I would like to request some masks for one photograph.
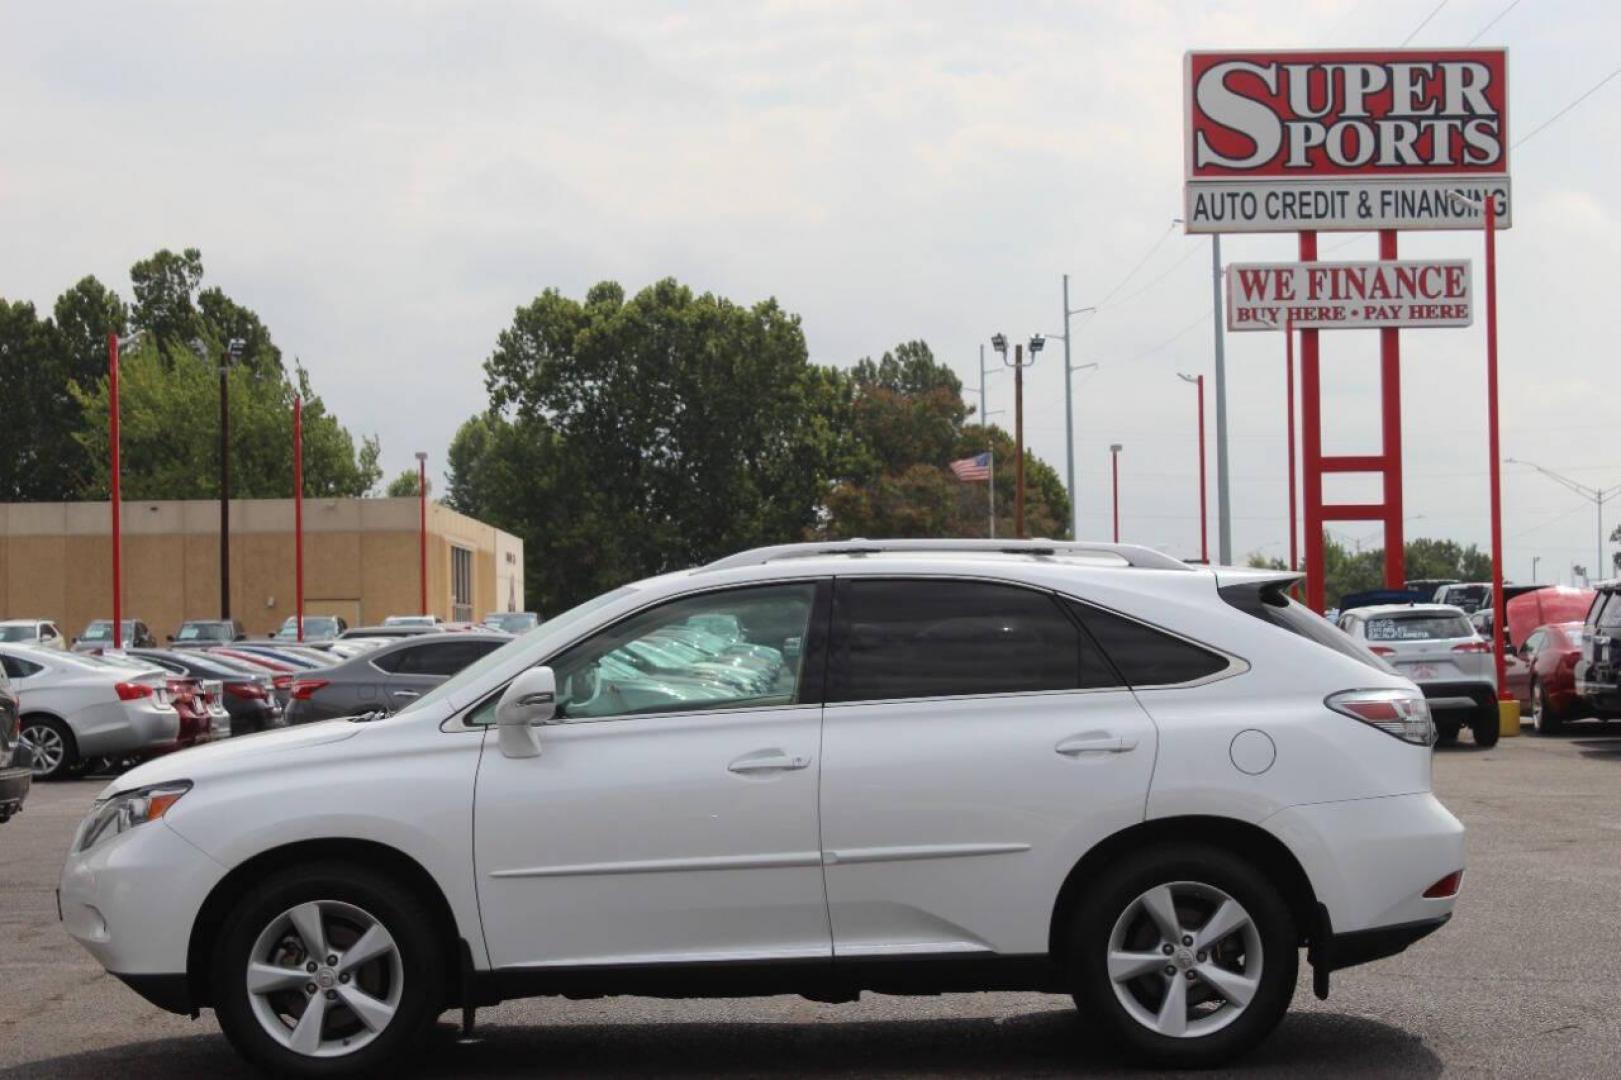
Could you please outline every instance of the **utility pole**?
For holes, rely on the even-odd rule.
[[[1015,531],[1017,539],[1024,539],[1026,535],[1025,522],[1025,484],[1023,418],[1023,344],[1016,344],[1014,368],[1015,376],[1016,473]]]
[[[991,467],[988,492],[989,508],[988,537],[992,538],[996,537],[995,508],[995,464],[994,447],[989,430],[989,418],[994,412],[988,408],[986,381],[988,372],[985,360],[984,344],[979,344],[979,416],[981,425],[986,428],[987,450],[991,455]]]
[[[1062,294],[1064,359],[1065,415],[1066,441],[1066,487],[1071,513],[1071,539],[1079,537],[1077,503],[1075,481],[1075,465],[1072,375],[1075,371],[1097,366],[1091,363],[1077,367],[1072,364],[1071,337],[1071,317],[1076,314],[1095,312],[1097,307],[1070,308],[1069,303],[1069,275],[1065,273],[1062,277]]]
[[[1179,378],[1196,386],[1197,392],[1198,483],[1199,499],[1200,557],[1202,563],[1209,565],[1208,535],[1207,520],[1206,474],[1204,382],[1202,374],[1194,375],[1179,373]]]
[[[1232,552],[1225,369],[1222,291],[1222,268],[1219,232],[1212,235],[1212,267],[1215,399],[1217,454],[1218,521],[1218,557],[1221,565],[1232,565]]]
[[[427,545],[427,509],[425,464],[427,456],[426,452],[419,451],[414,454],[419,465],[419,571],[420,611],[422,615],[429,615],[427,578],[428,570]]]
[[[1113,542],[1120,543],[1119,511],[1119,455],[1123,448],[1122,444],[1115,443],[1110,445],[1112,475]]]
[[[231,339],[222,353],[218,370],[219,380],[220,554],[220,618],[227,620],[231,618],[229,509],[230,495],[228,372],[231,361],[239,360],[246,345],[242,339]]]

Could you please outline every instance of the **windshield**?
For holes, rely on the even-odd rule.
[[[32,624],[0,626],[0,642],[25,642],[35,640],[37,635]]]
[[[110,640],[112,636],[112,623],[105,621],[98,621],[90,624],[81,636],[81,640],[92,641]],[[126,624],[126,635],[128,631],[128,624]]]
[[[532,644],[531,638],[541,634],[550,634],[584,620],[597,611],[635,592],[637,586],[627,585],[603,594],[574,607],[515,638],[489,653],[395,714],[407,713],[437,702],[478,680],[487,672],[497,667]]]
[[[228,624],[214,622],[183,624],[176,636],[176,640],[183,641],[206,640],[229,640],[232,636]]]

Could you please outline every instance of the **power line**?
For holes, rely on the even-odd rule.
[[[1449,0],[1441,0],[1434,9],[1430,11],[1408,35],[1401,41],[1401,46],[1406,46],[1446,5]]]
[[[1609,82],[1621,74],[1621,67],[1618,67],[1605,76],[1601,80],[1513,144],[1512,148],[1516,149],[1571,111]]]
[[[1515,8],[1522,0],[1513,0],[1496,16],[1492,19],[1465,44],[1472,45],[1498,22]]]
[[[1148,261],[1175,229],[1176,223],[1172,222],[1170,226],[1158,237],[1148,250],[1104,297],[1093,306],[1098,311],[1103,310],[1115,296]]]

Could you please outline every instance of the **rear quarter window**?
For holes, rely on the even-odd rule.
[[[1226,657],[1152,627],[1077,601],[1067,601],[1071,614],[1078,619],[1121,675],[1126,684],[1135,688],[1176,685],[1196,682],[1220,673],[1229,667],[1231,661]]]

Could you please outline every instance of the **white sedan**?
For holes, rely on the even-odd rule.
[[[114,664],[95,657],[23,646],[0,645],[0,662],[20,699],[22,737],[32,745],[35,778],[54,779],[71,774],[80,763],[96,757],[143,754],[173,746],[180,734],[180,718],[169,698],[164,671],[143,665]]]

